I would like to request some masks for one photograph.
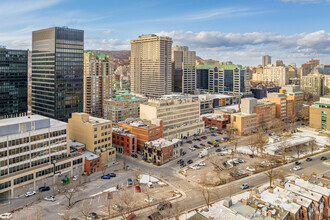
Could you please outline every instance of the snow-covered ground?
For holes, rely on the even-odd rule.
[[[139,182],[142,184],[147,184],[148,182],[157,183],[160,181],[156,178],[151,176],[150,176],[146,174],[142,174],[144,175],[140,175]]]
[[[302,131],[300,132],[294,133],[293,136],[298,137],[311,137],[315,138],[315,141],[320,144],[325,145],[327,144],[328,145],[330,144],[329,141],[328,137],[324,136],[320,136],[319,137],[318,132],[312,131],[308,129],[304,128],[299,128],[298,130]]]

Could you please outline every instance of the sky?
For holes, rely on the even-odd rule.
[[[31,49],[32,31],[55,26],[64,26],[85,30],[85,49],[112,50],[130,50],[130,40],[136,38],[140,35],[153,33],[162,36],[170,36],[173,40],[173,45],[179,45],[188,46],[190,50],[195,50],[197,55],[205,59],[213,59],[221,61],[231,61],[236,64],[255,66],[261,63],[261,56],[266,55],[272,55],[272,64],[277,60],[283,60],[285,64],[294,63],[301,64],[313,58],[320,59],[322,63],[326,64],[330,63],[330,0],[129,0],[123,1],[111,0],[0,0],[0,44],[12,49]]]

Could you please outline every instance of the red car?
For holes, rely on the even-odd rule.
[[[203,139],[207,139],[207,137],[205,136],[200,137]]]
[[[223,133],[222,132],[218,132],[218,134],[222,135]]]
[[[140,186],[136,186],[136,192],[141,192],[141,187]]]
[[[136,215],[133,213],[132,213],[128,216],[127,217],[126,219],[128,220],[131,220],[136,218]]]

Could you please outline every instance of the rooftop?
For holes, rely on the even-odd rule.
[[[284,186],[286,190],[288,190],[292,192],[305,197],[310,199],[314,201],[320,201],[320,200],[322,197],[322,195],[318,193],[314,192],[312,192],[308,190],[297,185],[293,184],[289,182],[286,182]]]
[[[198,64],[197,69],[212,69],[216,67],[218,67],[220,69],[233,69],[238,68],[242,69],[243,68],[242,65],[199,65]]]
[[[275,187],[273,191],[273,193],[285,198],[289,199],[292,202],[297,203],[297,204],[307,208],[308,207],[312,204],[312,199],[308,198],[307,198],[296,193],[292,191],[278,187]]]
[[[133,137],[137,136],[129,133],[125,133],[130,131],[129,130],[121,127],[113,127],[112,130],[112,132],[118,134],[129,137]]]
[[[129,118],[123,121],[118,122],[118,123],[123,124],[129,125],[142,128],[153,128],[158,127],[160,126],[151,123],[151,121],[139,119]]]
[[[296,138],[292,138],[284,140],[283,141],[270,144],[266,145],[264,148],[271,151],[275,151],[282,147],[283,145],[287,148],[298,145],[310,142],[314,140],[314,138],[312,137],[294,137]]]
[[[146,142],[144,143],[148,145],[151,144],[153,146],[158,147],[158,146],[162,148],[165,147],[175,144],[179,142],[181,142],[181,140],[179,139],[173,138],[175,139],[168,140],[163,138],[159,138],[159,139],[152,141]]]
[[[81,149],[85,147],[86,145],[83,143],[79,142],[75,140],[71,140],[70,138],[69,142],[69,146],[72,148],[77,149]]]
[[[39,115],[35,114],[35,115],[24,116],[12,118],[2,119],[0,121],[0,127],[3,126],[13,125],[16,124],[20,124],[28,122],[43,120],[48,119],[50,120],[50,124],[51,128],[53,126],[66,125],[67,123],[54,119]]]
[[[80,112],[82,113],[73,113],[76,115],[85,116],[81,119],[87,119],[86,115],[87,116],[88,116],[88,120],[86,121],[83,122],[85,123],[89,123],[95,125],[106,123],[111,123],[111,121],[106,119],[96,117],[92,116],[89,115],[90,114],[84,113]]]
[[[89,151],[83,151],[84,156],[85,154],[85,159],[89,161],[99,158],[99,156],[98,155],[93,153]]]
[[[324,195],[328,197],[330,196],[330,189],[329,189],[325,187],[314,184],[304,180],[296,177],[295,177],[290,178],[294,181],[295,181],[295,185],[299,186],[314,192]]]
[[[271,211],[275,216],[278,211],[273,206],[272,210],[270,207],[266,206],[264,202],[259,200],[258,201],[258,202],[252,200],[250,201],[249,201],[248,205],[243,204],[242,202],[238,202],[229,208],[237,212],[238,214],[243,216],[248,219],[257,220],[273,220],[273,218],[272,217],[268,215],[268,211]],[[257,204],[257,208],[252,207],[254,206],[252,205]]]
[[[225,118],[224,118],[223,114],[220,114],[210,113],[208,114],[204,114],[200,116],[201,118],[206,117],[204,118],[215,119],[219,121],[225,121],[229,119]]]
[[[217,110],[224,111],[228,111],[233,110],[234,112],[238,112],[239,110],[239,105],[237,104],[233,105],[223,106],[222,107],[214,108]]]

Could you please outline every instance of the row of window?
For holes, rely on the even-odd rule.
[[[96,141],[94,141],[94,145],[108,141],[112,140],[111,139],[111,137],[110,137]]]
[[[33,179],[33,174],[30,174],[16,179],[14,179],[14,185],[15,185],[28,181]]]
[[[36,172],[36,177],[40,177],[51,173],[53,172],[53,168],[50,168],[48,169]]]

